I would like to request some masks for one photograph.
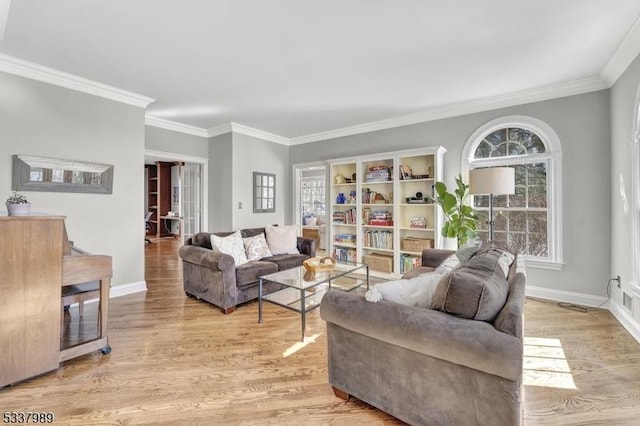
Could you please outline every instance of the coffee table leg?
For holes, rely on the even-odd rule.
[[[303,288],[301,291],[301,324],[302,332],[301,341],[305,342],[304,341],[306,322],[306,308],[305,295],[305,291]]]
[[[368,291],[369,289],[369,267],[367,264],[366,269],[366,285]]]
[[[259,280],[259,321],[257,322],[262,323],[262,306],[263,300],[262,302],[263,284],[263,280],[261,277]]]

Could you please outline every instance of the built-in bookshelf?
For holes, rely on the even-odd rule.
[[[446,151],[442,146],[420,149],[408,150],[329,161],[329,177],[331,181],[329,194],[330,210],[328,229],[329,235],[329,253],[337,259],[370,263],[372,271],[400,275],[420,265],[422,247],[442,247],[442,241],[439,230],[441,226],[441,213],[433,199],[435,181],[442,180],[443,155]]]

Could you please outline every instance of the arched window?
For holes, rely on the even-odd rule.
[[[463,152],[463,169],[466,174],[471,168],[505,166],[515,168],[515,195],[494,195],[493,203],[494,219],[494,241],[504,244],[525,257],[529,265],[555,269],[560,269],[562,265],[561,246],[561,207],[560,203],[561,153],[559,139],[554,131],[546,124],[530,117],[518,116],[502,117],[486,124],[474,132],[467,142]],[[478,234],[484,241],[488,239],[489,195],[473,196],[473,204],[478,216]]]

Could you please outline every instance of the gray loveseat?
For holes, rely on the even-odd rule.
[[[507,279],[508,291],[504,305],[492,322],[463,318],[439,311],[382,301],[377,303],[367,302],[363,296],[332,290],[325,295],[321,304],[321,316],[327,323],[329,382],[337,396],[347,399],[351,395],[413,425],[471,425],[512,426],[521,424],[523,341],[523,320],[525,281],[524,264],[516,259],[510,267]],[[423,253],[423,272],[431,270],[452,252],[428,248]]]
[[[205,233],[201,232],[188,239],[184,246],[179,249],[179,256],[182,260],[183,266],[183,280],[184,290],[187,296],[204,300],[220,308],[225,314],[230,313],[234,310],[236,305],[256,299],[258,295],[258,280],[260,276],[295,267],[301,266],[304,260],[315,256],[316,246],[316,240],[301,237],[297,237],[297,248],[301,254],[281,254],[236,266],[233,257],[211,248],[211,233]],[[241,229],[241,234],[243,238],[251,237],[265,232],[264,228]],[[265,294],[281,289],[280,285],[268,281],[262,288]],[[216,232],[215,235],[222,237],[232,234],[234,232]]]

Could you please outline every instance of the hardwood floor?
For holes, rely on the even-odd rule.
[[[327,382],[325,325],[316,309],[307,318],[307,342],[299,343],[300,321],[298,314],[265,303],[264,322],[257,324],[257,303],[248,303],[227,316],[207,303],[187,298],[182,289],[177,240],[162,239],[146,246],[146,276],[149,292],[112,299],[109,312],[109,338],[113,351],[105,357],[98,352],[65,362],[59,370],[0,390],[0,411],[46,411],[55,413],[56,424],[73,425],[105,424],[122,425],[159,424],[175,425],[330,424],[403,424],[395,419],[357,400],[344,401],[335,397]],[[526,336],[525,383],[538,383],[525,386],[524,425],[636,425],[640,416],[640,347],[605,310],[594,310],[584,313],[563,309],[551,303],[528,299],[526,309]],[[69,330],[81,330],[74,307],[67,319]],[[85,323],[81,329],[91,330],[90,318],[96,304],[85,306]]]

